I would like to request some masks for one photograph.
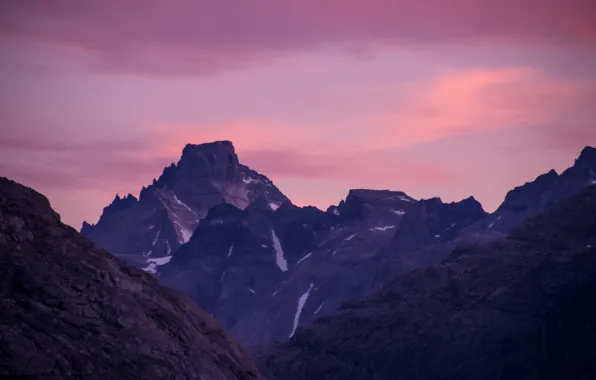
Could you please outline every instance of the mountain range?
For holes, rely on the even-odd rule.
[[[520,379],[525,380],[577,379],[586,380],[596,377],[596,251],[596,184],[557,204],[547,212],[524,221],[506,237],[483,245],[460,246],[443,262],[425,270],[417,270],[395,278],[374,295],[344,303],[340,309],[318,319],[311,324],[299,328],[289,342],[252,352],[264,375],[270,379],[285,380],[311,379],[322,380],[342,379],[379,380],[401,379],[430,380]]]
[[[266,177],[241,164],[230,141],[185,146],[179,163],[167,167],[159,178],[141,190],[139,199],[132,196],[118,197],[104,211],[96,225],[83,224],[81,233],[115,255],[155,275],[162,284],[181,291],[217,320],[245,346],[256,346],[286,340],[293,336],[299,324],[307,323],[340,307],[343,302],[372,294],[397,275],[432,266],[448,258],[454,248],[462,244],[483,243],[504,237],[528,218],[548,210],[557,202],[581,191],[596,181],[596,149],[586,146],[572,167],[560,174],[551,171],[509,192],[501,206],[493,213],[486,213],[473,197],[454,203],[445,203],[439,198],[419,200],[399,191],[358,189],[350,190],[344,200],[324,211],[313,207],[297,207]]]
[[[80,233],[65,225],[40,193],[0,177],[0,376],[24,375],[35,378],[244,379],[369,379],[455,380],[460,379],[590,379],[596,377],[596,309],[592,301],[596,295],[596,175],[596,149],[587,146],[569,169],[560,174],[551,171],[509,192],[500,208],[489,215],[473,197],[449,204],[438,198],[418,200],[400,191],[353,189],[344,200],[326,210],[295,206],[266,177],[240,164],[231,142],[185,146],[181,159],[135,196],[116,197],[95,226],[84,223]]]

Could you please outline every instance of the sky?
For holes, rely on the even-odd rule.
[[[296,205],[316,205],[323,209],[344,199],[350,188],[390,189],[404,191],[414,198],[438,197],[450,202],[473,196],[490,212],[500,204],[508,191],[551,169],[560,171],[571,165],[584,145],[596,145],[596,7],[591,0],[144,0],[2,0],[0,10],[0,174],[43,192],[64,221],[78,229],[84,219],[94,223],[116,194],[137,193],[159,175],[165,166],[177,161],[185,144],[232,140],[241,162],[269,177]]]

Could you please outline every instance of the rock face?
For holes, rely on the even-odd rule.
[[[447,261],[428,269],[399,276],[373,296],[344,304],[341,309],[317,320],[313,324],[298,328],[292,339],[286,344],[255,352],[264,375],[278,380],[371,379],[456,380],[498,379],[543,380],[558,379],[596,379],[596,308],[596,217],[596,186],[592,186],[583,192],[561,202],[545,214],[529,219],[504,239],[483,246],[475,245],[456,249]]]
[[[157,275],[161,282],[185,293],[206,311],[210,313],[243,344],[250,346],[286,340],[293,334],[298,324],[310,321],[315,317],[336,309],[344,301],[369,294],[378,289],[398,271],[393,253],[383,249],[391,244],[397,231],[398,236],[415,233],[407,221],[409,210],[425,209],[422,233],[433,233],[431,242],[445,241],[462,228],[486,216],[479,203],[471,199],[451,204],[444,204],[439,200],[417,201],[401,192],[365,190],[350,190],[346,200],[324,212],[312,207],[299,208],[288,203],[273,211],[265,202],[255,202],[244,210],[222,204],[211,209],[207,217],[200,222],[191,240],[177,251],[169,263],[159,268]],[[448,230],[442,239],[436,238],[434,232]]]
[[[221,203],[227,203],[243,209],[257,200],[261,200],[274,209],[290,201],[273,184],[270,180],[245,166],[240,164],[232,143],[227,140],[199,145],[187,145],[183,150],[180,161],[164,169],[163,174],[149,186],[141,190],[139,200],[131,195],[121,198],[117,196],[111,204],[105,208],[97,224],[93,225],[84,222],[81,233],[110,252],[131,263],[152,272],[160,265],[168,261],[174,251],[189,240],[200,219],[204,218],[211,207]]]
[[[125,263],[98,247],[71,228],[62,224],[45,197],[31,189],[0,177],[0,377],[21,376],[43,379],[185,379],[225,380],[234,379],[256,380],[262,378],[235,341],[208,315],[202,311],[184,296],[157,284],[153,276]],[[138,202],[127,198],[116,202],[115,210]]]

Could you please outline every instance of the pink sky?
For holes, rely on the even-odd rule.
[[[137,193],[173,161],[177,161],[184,144],[226,139],[234,142],[241,161],[269,177],[297,204],[312,204],[324,208],[343,199],[351,187],[403,190],[415,198],[438,196],[448,202],[474,195],[490,211],[499,205],[508,190],[552,168],[559,170],[569,167],[583,146],[596,144],[596,8],[591,0],[552,1],[536,0],[365,0],[212,0],[105,0],[97,3],[71,0],[6,0],[0,6],[0,174],[33,187],[47,195],[64,221],[78,228],[83,219],[94,223],[115,194]]]

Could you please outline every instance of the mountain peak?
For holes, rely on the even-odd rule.
[[[581,152],[578,158],[577,157],[577,162],[582,161],[596,162],[596,148],[590,146],[586,146]]]
[[[223,171],[225,167],[236,167],[240,164],[233,145],[230,141],[216,141],[214,142],[199,144],[187,144],[183,149],[181,158],[177,166],[186,171],[197,171],[207,176],[215,169],[219,172]]]
[[[205,154],[206,153],[219,153],[230,154],[235,155],[235,150],[234,146],[232,142],[227,140],[223,140],[219,141],[197,144],[187,144],[184,148],[182,152],[182,158],[186,155],[193,155],[199,153]]]

